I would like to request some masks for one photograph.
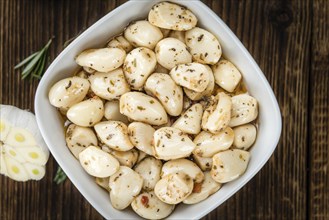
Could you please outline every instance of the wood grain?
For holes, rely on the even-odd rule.
[[[309,50],[311,25],[310,21],[311,15],[309,11],[310,1],[282,1],[224,1],[219,5],[217,1],[212,1],[213,8],[237,35],[258,63],[269,81],[277,97],[282,112],[283,124],[283,130],[281,140],[274,155],[260,173],[239,192],[205,219],[219,218],[228,219],[272,219],[276,218],[289,219],[305,219],[306,213],[307,188],[306,183],[307,175],[306,171],[307,131],[307,116],[308,103],[304,101],[308,94],[308,76],[310,59]]]
[[[317,0],[313,2],[313,20],[312,42],[311,46],[312,50],[311,60],[310,89],[310,108],[309,112],[310,118],[310,125],[309,134],[310,140],[309,144],[311,147],[309,152],[310,168],[310,180],[309,199],[310,197],[309,216],[310,219],[329,219],[329,178],[328,174],[329,168],[329,164],[328,159],[329,155],[328,151],[329,143],[329,82],[329,46],[328,42],[329,36],[329,17],[328,13],[329,9],[329,3],[325,0]]]
[[[282,136],[276,151],[264,168],[239,192],[203,219],[329,219],[329,190],[328,163],[329,101],[328,97],[329,71],[329,1],[325,0],[202,0],[219,15],[238,37],[256,60],[270,83],[278,100],[282,114],[283,124]],[[0,81],[1,85],[0,92],[1,104],[8,104],[33,111],[33,102],[38,80],[22,81],[18,71],[13,71],[13,66],[46,43],[50,37],[54,37],[50,52],[50,62],[62,51],[64,42],[80,33],[111,10],[125,2],[124,0],[46,0],[0,0]],[[47,165],[47,176],[39,182],[17,183],[0,175],[0,219],[8,220],[17,219],[103,219],[81,195],[69,180],[59,186],[52,182],[57,165],[52,157]]]

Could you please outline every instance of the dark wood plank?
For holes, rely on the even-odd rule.
[[[309,83],[308,78],[310,59],[309,47],[310,43],[311,22],[311,8],[310,1],[259,1],[248,0],[244,1],[207,1],[208,5],[225,21],[250,52],[265,74],[271,85],[276,95],[282,112],[283,122],[283,130],[281,140],[274,155],[257,176],[234,196],[204,219],[274,219],[278,218],[287,219],[306,219],[307,183],[306,161],[307,143],[307,107],[308,87]]]
[[[329,219],[329,177],[328,173],[329,167],[329,163],[328,159],[329,155],[328,150],[329,144],[329,46],[328,42],[329,38],[329,3],[325,0],[313,0],[313,17],[312,46],[312,67],[310,97],[311,99],[310,120],[310,145],[311,147],[309,156],[311,161],[310,171],[310,210],[309,215],[310,219]]]

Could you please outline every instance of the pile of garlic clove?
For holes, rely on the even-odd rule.
[[[13,106],[5,105],[0,105],[0,111],[1,115],[0,124],[0,173],[16,181],[41,180],[45,174],[45,164],[47,163],[49,156],[49,152],[38,128],[34,114],[30,112],[22,110]]]
[[[251,157],[248,151],[256,140],[258,108],[257,100],[248,94],[244,86],[241,73],[235,65],[222,57],[222,49],[217,37],[208,31],[197,26],[197,17],[185,7],[170,2],[160,2],[152,7],[146,20],[141,20],[130,23],[119,36],[113,37],[107,44],[106,48],[88,49],[77,55],[76,62],[83,68],[73,76],[63,79],[53,85],[49,93],[49,100],[70,123],[66,132],[66,143],[71,152],[80,162],[85,171],[95,178],[96,183],[109,192],[112,206],[120,211],[130,206],[141,217],[151,219],[160,219],[168,217],[178,203],[194,204],[204,200],[219,190],[224,183],[235,180],[244,173]]]

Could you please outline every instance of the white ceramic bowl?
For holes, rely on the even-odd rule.
[[[62,121],[58,111],[48,102],[48,93],[51,86],[60,79],[70,76],[77,66],[73,58],[84,49],[103,46],[110,37],[122,32],[123,28],[131,21],[139,19],[145,19],[151,7],[160,0],[151,1],[140,0],[127,2],[109,13],[84,32],[65,49],[52,63],[41,80],[35,98],[35,109],[37,121],[43,137],[55,159],[78,189],[99,213],[108,219],[136,219],[137,215],[132,210],[118,211],[111,206],[108,194],[95,183],[93,178],[88,175],[72,155],[66,146]],[[278,142],[281,131],[281,117],[278,105],[272,90],[262,72],[251,56],[239,40],[218,16],[204,4],[198,0],[192,1],[181,1],[171,0],[187,7],[196,15],[199,20],[198,25],[208,30],[217,36],[221,44],[225,56],[237,66],[241,71],[249,92],[259,101],[259,127],[257,140],[251,151],[251,161],[245,173],[235,181],[225,184],[218,192],[202,202],[194,205],[179,205],[169,218],[174,219],[199,219],[217,207],[230,197],[249,181],[263,166],[271,156]]]

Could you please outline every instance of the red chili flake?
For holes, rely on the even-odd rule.
[[[193,191],[191,192],[196,193],[200,193],[201,192],[202,184],[203,183],[195,183],[194,186]]]
[[[149,200],[147,196],[146,196],[142,196],[141,198],[141,202],[147,209],[149,206],[148,204]]]

